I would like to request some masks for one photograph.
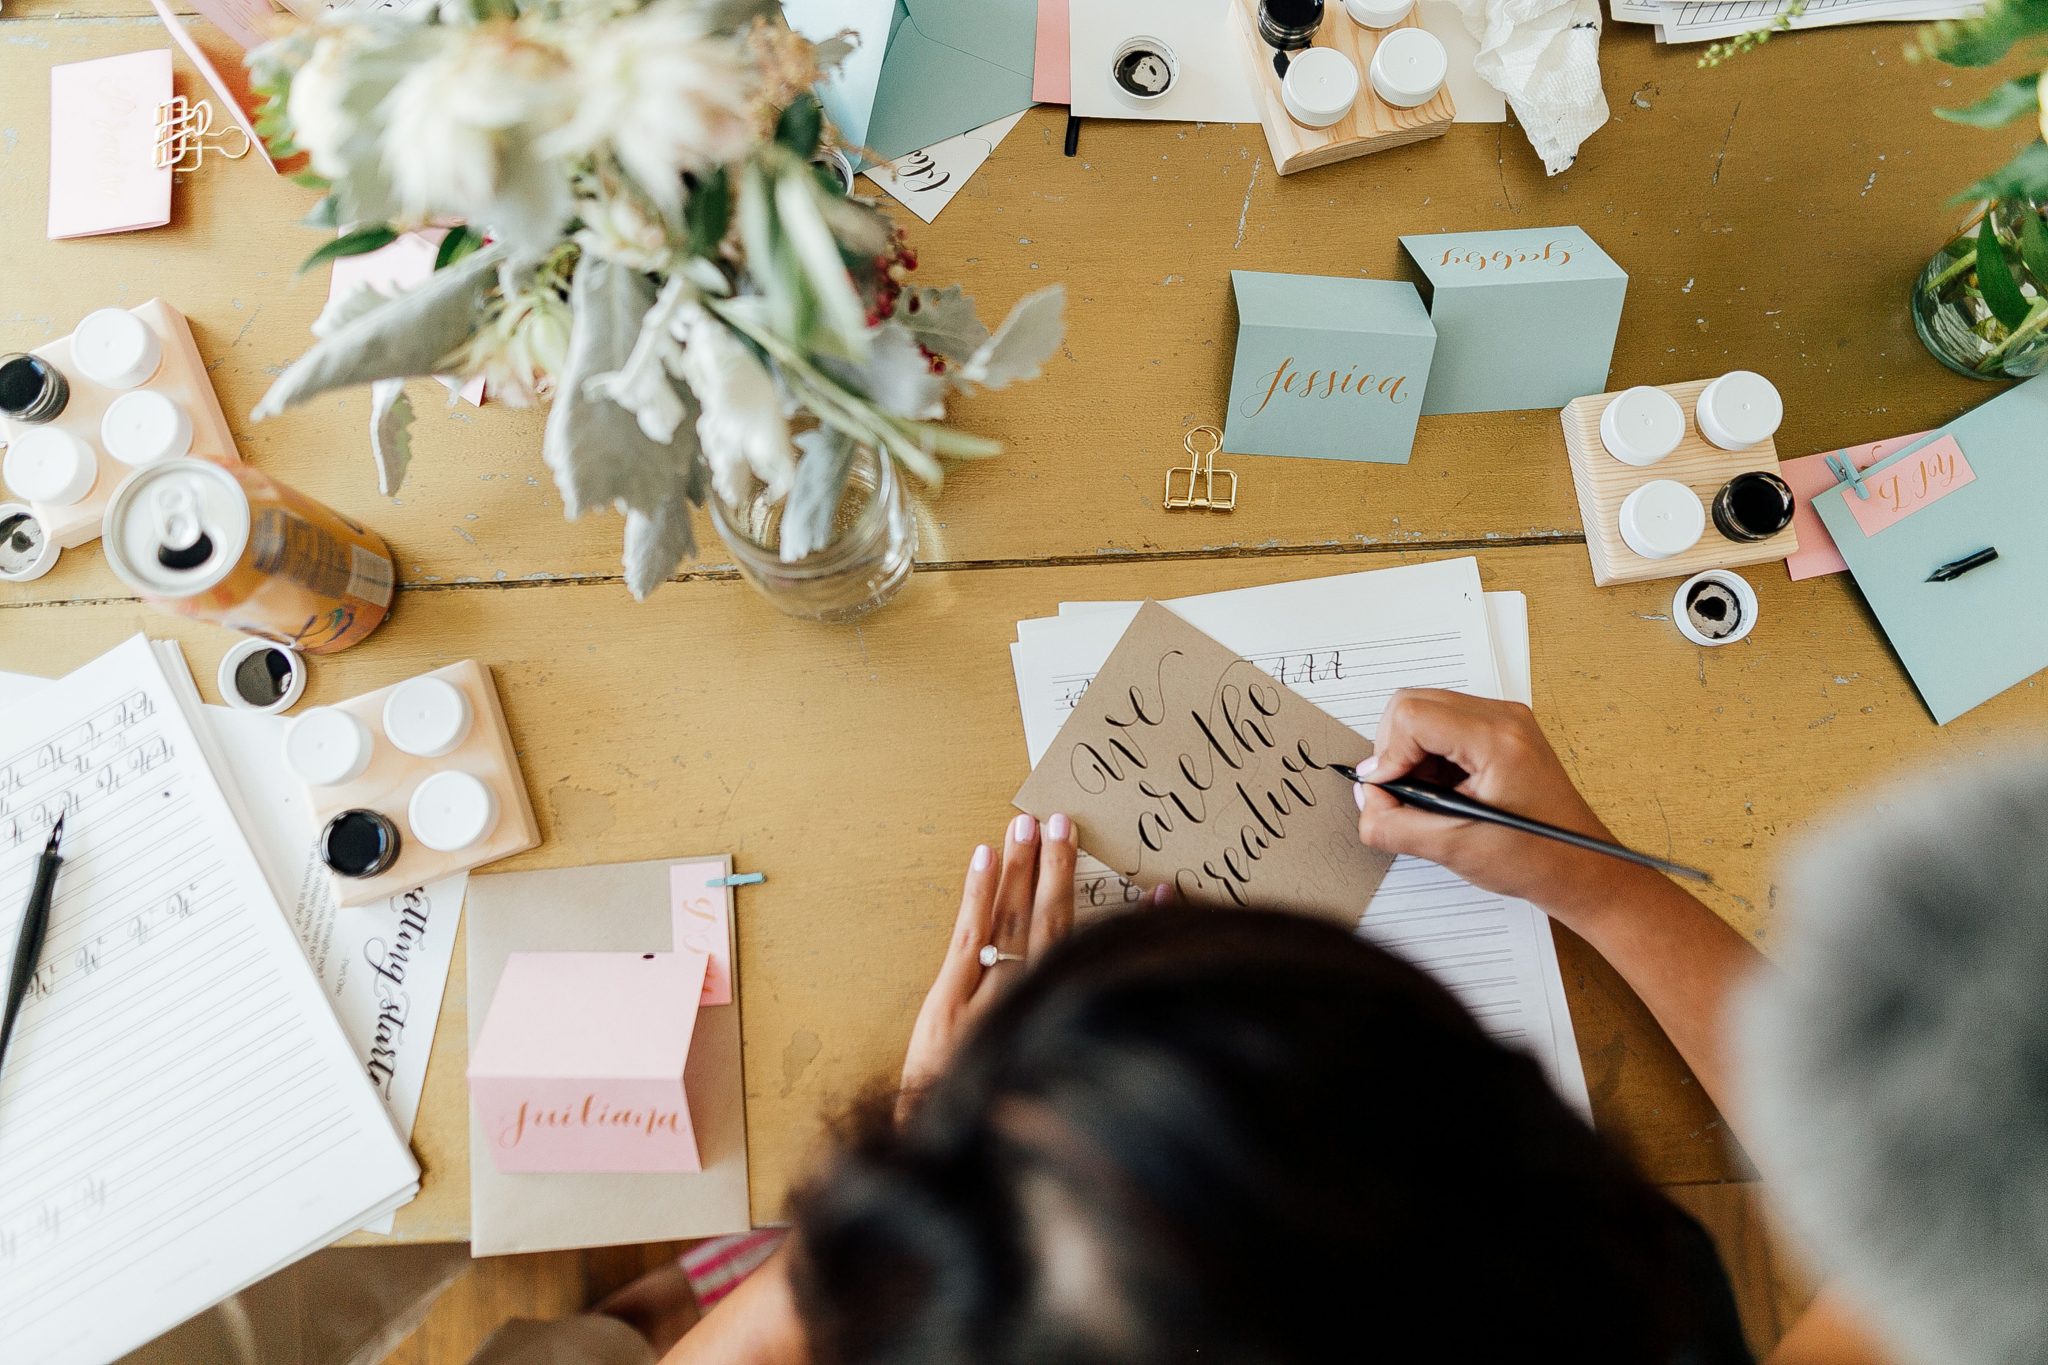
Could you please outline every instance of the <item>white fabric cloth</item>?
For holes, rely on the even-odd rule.
[[[1452,0],[1480,46],[1474,64],[1479,76],[1502,92],[1551,176],[1571,167],[1584,140],[1607,121],[1609,113],[1600,82],[1599,49],[1602,15],[1599,0]]]

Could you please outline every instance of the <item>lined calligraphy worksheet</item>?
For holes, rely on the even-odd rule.
[[[12,952],[34,865],[53,819],[64,814],[63,862],[41,964],[0,1077],[0,1312],[10,1357],[55,1364],[110,1360],[277,1268],[412,1196],[419,1172],[361,1073],[202,752],[183,693],[139,635],[72,676],[8,705],[0,732],[0,952]]]
[[[1390,695],[1402,687],[1431,687],[1528,702],[1530,694],[1527,602],[1518,594],[1482,593],[1474,560],[1462,559],[1180,599],[1166,604],[1183,619],[1266,670],[1369,740]],[[1540,910],[1479,889],[1432,863],[1399,857],[1362,914],[1359,933],[1421,966],[1452,990],[1496,1038],[1534,1054],[1565,1098],[1589,1113],[1584,1078],[1548,924]],[[1137,609],[1134,603],[1069,603],[1057,619],[1021,622],[1013,652],[1029,756],[1035,765]],[[1143,893],[1084,853],[1076,872],[1077,914],[1135,903]]]

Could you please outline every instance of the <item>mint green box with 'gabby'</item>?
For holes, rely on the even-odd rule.
[[[1436,332],[1415,288],[1406,282],[1232,271],[1239,326],[1222,448],[1230,453],[1408,463],[1436,343]]]
[[[1423,274],[1438,342],[1424,414],[1560,408],[1579,397],[1605,392],[1628,276],[1580,227],[1559,227],[1402,236],[1399,241]]]

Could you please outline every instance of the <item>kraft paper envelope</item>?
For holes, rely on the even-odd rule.
[[[794,29],[816,42],[850,29],[859,37],[855,50],[818,88],[821,101],[846,144],[884,162],[1023,110],[1032,105],[1036,0],[785,0],[784,16]]]
[[[1169,881],[1190,904],[1297,911],[1355,929],[1360,910],[1387,873],[1391,858],[1360,844],[1351,782],[1328,769],[1330,763],[1358,764],[1372,746],[1346,726],[1155,602],[1146,602],[1014,800],[1016,805],[1041,819],[1063,811],[1074,821],[1080,847],[1143,887]]]
[[[479,1256],[580,1247],[702,1238],[746,1230],[751,1227],[739,1008],[735,990],[733,1004],[699,1008],[685,1074],[703,1170],[693,1174],[503,1174],[493,1166],[473,1112],[469,1129],[473,1254]],[[730,858],[685,858],[471,877],[466,911],[469,1043],[474,1046],[507,958],[514,950],[657,952],[676,946],[670,869],[679,864],[703,864],[730,873]]]
[[[2040,509],[2048,504],[2048,462],[2042,455],[2042,433],[2048,430],[2048,376],[2037,375],[1861,472],[1872,499],[1860,501],[1845,484],[1818,493],[1812,503],[1937,724],[1946,723],[2048,666],[2048,614],[2040,606],[2048,587],[2048,539],[2040,531]],[[1998,559],[1948,582],[1926,582],[1935,569],[1988,547],[1998,550]]]

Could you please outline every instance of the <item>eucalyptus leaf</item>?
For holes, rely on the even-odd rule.
[[[296,273],[302,275],[317,265],[341,258],[379,250],[397,240],[398,232],[388,225],[380,224],[345,233],[319,247],[302,262]]]
[[[1993,212],[1986,212],[1981,222],[1978,235],[1976,274],[1985,302],[1995,317],[2009,330],[2017,327],[2026,320],[2029,306],[2012,273],[1995,230]]]
[[[643,600],[666,580],[696,548],[691,515],[691,501],[684,482],[678,478],[666,497],[650,509],[631,508],[627,511],[622,560],[627,584],[636,600]]]
[[[259,403],[251,418],[259,421],[304,400],[332,390],[382,379],[428,375],[437,372],[476,333],[483,299],[495,281],[495,271],[504,253],[502,245],[492,244],[431,277],[424,284],[338,326],[285,370]]]
[[[2003,167],[1973,184],[1953,197],[1954,203],[1981,200],[2048,200],[2048,143],[2036,139],[2028,144]]]
[[[688,237],[688,249],[692,256],[708,256],[714,253],[730,227],[732,215],[732,196],[730,179],[726,170],[720,167],[702,175],[685,205],[684,216]]]
[[[1062,316],[1065,299],[1064,286],[1054,285],[1020,301],[992,336],[962,366],[959,377],[990,389],[1002,388],[1011,383],[1038,377],[1045,363],[1058,349],[1064,334]]]
[[[1924,30],[1916,47],[1908,50],[1910,56],[1927,56],[1951,65],[1981,68],[2002,58],[2018,42],[2048,34],[2048,8],[2026,0],[1989,0],[1981,14],[1966,19],[1941,21]]]
[[[679,484],[690,499],[701,500],[706,482],[694,431],[695,404],[686,391],[676,391],[685,413],[669,442],[649,438],[634,414],[610,399],[588,393],[592,378],[619,370],[627,361],[656,298],[655,286],[645,275],[604,259],[587,257],[579,263],[571,283],[572,322],[568,352],[544,430],[542,457],[552,472],[570,518],[617,503],[656,515]]]
[[[2040,81],[2038,75],[2029,75],[2008,81],[1996,87],[1981,99],[1962,109],[1934,109],[1936,116],[1949,121],[1987,129],[2003,126],[2022,116],[2038,115],[2040,109],[2039,96]]]
[[[814,301],[818,320],[839,353],[855,357],[865,354],[868,341],[866,315],[841,255],[839,243],[819,208],[820,188],[802,167],[778,177],[775,186],[775,203],[782,231],[806,280],[808,296]],[[803,332],[792,334],[801,341]]]
[[[775,140],[798,158],[808,161],[818,150],[823,127],[823,109],[816,96],[805,90],[780,113],[774,133]]]
[[[926,349],[952,363],[964,363],[990,338],[989,330],[980,320],[970,299],[958,284],[939,289],[918,286],[904,290],[899,298],[895,315]]]
[[[386,496],[396,495],[412,457],[410,431],[415,415],[413,406],[404,389],[405,380],[393,378],[375,381],[371,387],[371,446],[378,473],[379,491]]]
[[[457,225],[446,233],[439,244],[434,265],[434,271],[443,270],[479,249],[484,244],[483,237],[465,225]]]
[[[2040,210],[2032,205],[2021,205],[2019,209],[2021,220],[2019,243],[2021,257],[2027,271],[2039,290],[2048,291],[2048,226],[2044,226]]]
[[[784,561],[796,561],[826,547],[832,539],[832,523],[843,494],[855,444],[845,434],[827,427],[798,434],[794,439],[801,453],[781,523],[780,550]]]

